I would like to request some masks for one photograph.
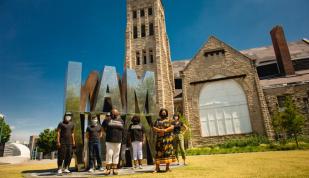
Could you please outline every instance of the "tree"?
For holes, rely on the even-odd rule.
[[[56,129],[53,130],[49,129],[45,129],[44,131],[40,133],[39,138],[37,142],[37,144],[40,150],[45,154],[47,154],[51,152],[56,150],[57,149],[56,144],[57,134]]]
[[[282,112],[280,112],[276,111],[272,116],[272,123],[274,130],[276,138],[276,140],[280,141],[281,142],[282,140],[284,144],[286,139],[285,134],[285,129],[283,128],[282,119]]]
[[[179,114],[179,118],[181,122],[182,121],[188,128],[188,129],[184,135],[185,143],[186,141],[186,146],[190,145],[189,144],[189,142],[191,138],[191,130],[190,132],[191,128],[190,124],[188,120],[188,118],[187,120],[183,114]]]
[[[291,98],[292,97],[286,97],[285,102],[285,109],[282,113],[282,126],[286,131],[288,135],[293,137],[295,140],[298,149],[299,146],[298,143],[298,137],[301,133],[302,135],[303,128],[305,123],[304,116],[299,113],[298,112],[296,107]]]
[[[0,144],[4,144],[9,141],[11,134],[11,130],[9,125],[4,121],[4,117],[0,117],[0,130],[1,142]]]

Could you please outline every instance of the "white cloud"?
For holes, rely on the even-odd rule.
[[[29,142],[30,136],[33,135],[38,135],[39,132],[24,130],[14,130],[11,135],[10,141],[13,142],[17,141],[22,142]]]

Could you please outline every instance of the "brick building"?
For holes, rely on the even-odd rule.
[[[239,52],[247,57],[252,61],[252,65],[256,70],[250,72],[257,73],[257,79],[256,86],[262,89],[261,103],[252,105],[256,113],[261,108],[269,116],[262,118],[254,114],[250,116],[252,131],[251,133],[255,133],[269,136],[273,135],[269,118],[276,111],[280,110],[284,107],[284,103],[286,96],[291,96],[293,101],[297,107],[299,112],[305,116],[306,122],[304,130],[304,135],[309,135],[309,107],[308,103],[309,93],[309,42],[305,39],[288,43],[285,40],[282,27],[275,27],[271,32],[272,39],[274,45],[244,50]],[[202,77],[203,69],[208,77],[196,81],[202,81],[198,85],[205,83],[203,87],[207,87],[207,83],[220,81],[212,80],[210,76],[221,75],[231,70],[236,73],[245,71],[244,66],[236,63],[227,68],[228,62],[222,62],[220,69],[213,73],[213,71],[216,65],[212,63],[214,59],[210,60],[206,60],[205,53],[210,50],[202,48],[196,56],[191,60],[181,60],[173,62],[175,77],[175,92],[174,99],[176,112],[184,113],[191,123],[192,133],[195,139],[192,140],[193,146],[215,143],[230,137],[238,137],[247,134],[219,134],[216,136],[205,136],[201,133],[206,129],[201,125],[206,122],[209,125],[209,119],[206,119],[198,113],[202,110],[197,103],[202,104],[197,93],[195,97],[190,92],[197,90],[191,85],[197,85],[190,79],[195,73],[198,77]],[[200,72],[196,67],[191,67],[194,74],[188,72],[187,66],[194,63],[189,61],[197,60],[198,56],[201,51],[205,55],[200,57],[205,63]],[[253,121],[255,117],[260,118],[260,122],[264,124],[263,127],[257,127]],[[253,99],[246,93],[249,110],[249,114],[252,106],[249,102]],[[227,60],[228,56],[222,57],[217,57],[216,62],[223,59]],[[209,112],[203,116],[214,120]],[[216,40],[221,42],[212,36],[207,43]],[[220,123],[220,114],[216,113],[219,117],[215,129]],[[193,113],[189,107],[193,107],[197,110]],[[276,47],[276,43],[286,47]],[[239,59],[236,55],[231,58]],[[259,93],[259,89],[254,91],[255,93]],[[239,82],[239,79],[234,78],[235,81]],[[212,48],[218,49],[219,45]],[[251,75],[246,74],[243,83],[246,77]],[[210,57],[215,58],[215,54]],[[245,87],[244,92],[248,91]],[[284,65],[280,67],[280,63]],[[189,87],[189,91],[185,90]],[[187,92],[189,96],[185,96]],[[229,76],[227,79],[231,80]],[[181,77],[180,73],[183,73]]]
[[[169,42],[167,37],[163,4],[161,0],[127,0],[126,58],[125,67],[135,69],[140,78],[148,70],[156,72],[158,107],[164,107],[176,113],[182,113],[188,119],[191,126],[192,140],[192,146],[201,146],[207,144],[217,143],[226,139],[253,134],[251,133],[273,137],[273,132],[271,124],[271,114],[283,107],[285,97],[289,95],[296,104],[300,112],[306,116],[306,123],[305,134],[309,135],[309,98],[309,43],[306,39],[289,43],[286,42],[283,30],[280,26],[274,27],[270,33],[274,45],[238,51],[212,35],[192,59],[178,60],[171,62]]]
[[[139,78],[143,76],[145,71],[151,71],[155,72],[157,101],[159,108],[167,108],[172,114],[174,110],[173,96],[174,90],[174,79],[171,59],[169,42],[166,30],[164,8],[161,0],[127,0],[127,16],[126,39],[126,49],[125,68],[135,69],[136,73]]]

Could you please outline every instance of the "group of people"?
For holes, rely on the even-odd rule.
[[[125,128],[124,122],[121,118],[118,109],[113,109],[111,113],[107,113],[102,125],[96,115],[92,115],[88,126],[86,130],[86,137],[88,140],[89,164],[89,172],[94,172],[95,168],[95,163],[96,161],[98,170],[103,171],[104,176],[111,174],[117,175],[120,154],[122,147],[126,148],[126,145],[132,146],[133,165],[132,169],[143,169],[142,165],[143,155],[143,144],[145,141],[145,130],[143,126],[140,122],[140,117],[136,115],[131,118],[131,123],[127,130]],[[177,161],[179,165],[178,153],[180,152],[185,165],[186,161],[184,143],[184,138],[183,134],[187,131],[188,127],[184,123],[180,121],[179,115],[174,115],[172,120],[168,116],[168,111],[165,109],[161,109],[159,113],[159,117],[153,125],[153,130],[157,136],[155,147],[156,152],[155,157],[155,161],[156,167],[153,173],[160,172],[160,164],[166,164],[166,172],[171,171],[169,167],[171,163]],[[66,173],[70,173],[69,167],[72,156],[72,151],[75,147],[74,130],[74,125],[72,121],[72,113],[67,112],[64,117],[63,121],[59,123],[57,130],[58,164],[58,174]],[[101,145],[100,141],[103,136],[105,132],[106,158],[106,169],[103,168],[101,154]],[[127,134],[127,145],[123,143],[125,131]]]

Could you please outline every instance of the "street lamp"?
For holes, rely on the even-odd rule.
[[[1,122],[0,131],[0,145],[2,142],[2,133],[4,121],[5,116],[4,115],[0,113],[0,120],[1,118],[3,122]]]

